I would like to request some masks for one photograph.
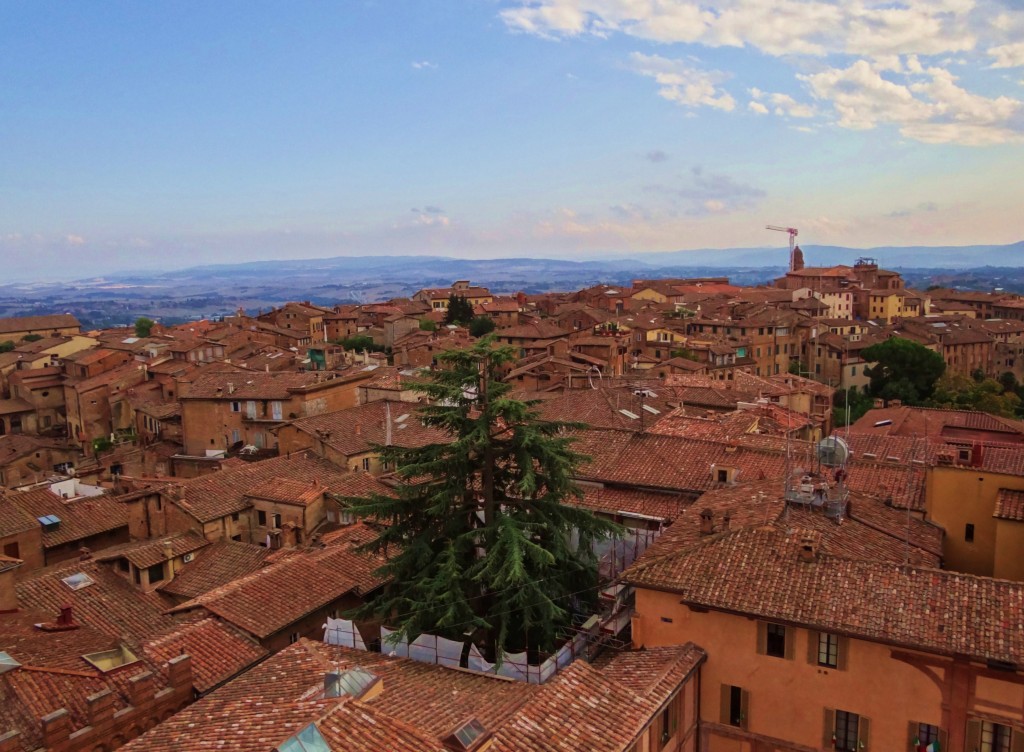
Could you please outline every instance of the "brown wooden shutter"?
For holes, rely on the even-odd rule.
[[[786,660],[793,660],[795,653],[795,641],[797,632],[796,628],[790,626],[786,626],[784,635],[785,639],[784,656]]]
[[[939,742],[940,750],[948,750],[948,734],[946,731],[939,729]]]
[[[757,621],[757,645],[756,649],[758,654],[765,655],[767,650],[767,623],[762,621]]]
[[[729,725],[730,721],[729,715],[730,713],[731,686],[727,684],[721,684],[721,695],[720,722],[724,725]]]
[[[749,692],[745,690],[741,690],[740,721],[740,728],[747,731],[749,720]]]
[[[837,669],[843,671],[847,670],[848,664],[848,659],[851,642],[849,638],[841,636],[838,638],[837,655]]]
[[[824,708],[823,750],[834,750],[833,740],[835,729],[835,710],[828,708]]]
[[[859,716],[858,727],[858,737],[859,747],[864,750],[870,750],[870,719],[863,716]]]
[[[967,726],[965,752],[976,752],[980,748],[981,732],[981,721],[975,720],[969,720]]]
[[[1012,731],[1011,742],[1011,752],[1024,752],[1024,732],[1015,729]]]
[[[808,630],[808,663],[815,666],[818,666],[818,653],[820,634],[818,631],[812,630]]]

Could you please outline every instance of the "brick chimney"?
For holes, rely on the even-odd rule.
[[[7,613],[19,611],[19,607],[15,585],[15,572],[22,564],[22,560],[5,557],[0,557],[0,613]]]
[[[704,508],[700,514],[700,534],[703,536],[711,535],[714,531],[713,518],[713,511],[709,508]]]
[[[983,445],[979,443],[972,444],[971,453],[971,458],[970,463],[972,467],[982,467],[984,462],[984,454]]]
[[[812,531],[805,530],[800,533],[799,543],[800,547],[799,552],[799,561],[806,563],[812,563],[817,560],[820,546],[820,535]]]

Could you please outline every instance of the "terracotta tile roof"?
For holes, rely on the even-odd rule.
[[[611,515],[636,515],[668,521],[676,519],[692,502],[692,496],[675,493],[664,494],[630,489],[619,489],[586,485],[579,487],[584,496],[577,500],[570,499],[570,503],[577,504],[593,511]]]
[[[278,745],[302,727],[314,722],[332,748],[366,752],[433,752],[443,749],[440,739],[472,717],[494,734],[493,750],[523,752],[624,752],[703,659],[705,654],[692,644],[619,654],[594,667],[579,660],[542,687],[381,655],[301,640],[209,695],[125,747],[126,752],[169,752],[173,750],[263,750]],[[360,668],[381,678],[381,694],[365,700],[351,698],[321,699],[324,673]]]
[[[250,488],[246,493],[247,497],[306,506],[321,499],[326,488],[315,480],[308,482],[304,482],[285,477],[274,477],[265,480]]]
[[[41,526],[36,517],[18,505],[12,502],[8,496],[0,493],[0,537],[12,536]]]
[[[1015,582],[882,562],[858,560],[820,552],[812,563],[799,561],[799,529],[790,534],[774,528],[752,528],[708,537],[699,544],[675,554],[651,559],[644,557],[623,575],[633,585],[676,593],[686,603],[764,618],[945,655],[961,654],[977,660],[995,660],[1018,664],[1024,661],[1024,583]]]
[[[189,384],[181,389],[180,395],[181,399],[210,399],[237,400],[257,399],[288,400],[293,394],[292,389],[310,386],[324,379],[323,372],[264,372],[260,371],[242,372],[213,371],[202,374]]]
[[[957,429],[988,433],[993,435],[977,437],[990,441],[1012,443],[1024,441],[1024,422],[976,411],[904,406],[873,408],[850,426],[850,431],[856,433],[907,436],[948,436]],[[890,422],[880,426],[875,424],[886,421]]]
[[[54,314],[46,315],[0,318],[0,334],[39,329],[52,329],[72,327],[80,328],[80,324],[76,317],[71,314]]]
[[[593,752],[622,752],[629,749],[662,706],[671,698],[682,682],[707,656],[689,642],[687,645],[621,653],[609,661],[602,670],[583,661],[576,661],[538,689],[526,704],[496,732],[493,749],[508,752],[557,749]]]
[[[124,557],[138,568],[143,569],[199,550],[211,544],[204,537],[192,532],[186,532],[109,547],[97,553],[94,557],[97,561],[112,561]]]
[[[656,389],[648,389],[649,396],[642,399],[634,394],[635,388],[620,388],[576,389],[566,390],[554,397],[544,399],[536,406],[543,419],[582,423],[595,428],[618,428],[638,431],[642,425],[649,429],[673,409],[672,394]],[[524,393],[523,398],[528,400],[538,395]]]
[[[5,415],[35,411],[35,409],[31,404],[19,398],[11,398],[9,399],[0,399],[0,415]]]
[[[175,578],[161,588],[161,592],[185,598],[195,598],[214,589],[247,575],[265,566],[271,551],[261,546],[228,540],[224,540],[213,544],[199,551],[194,561],[186,565],[176,573]]]
[[[1007,489],[999,489],[994,516],[1001,519],[1017,521],[1024,521],[1024,491]]]
[[[197,691],[206,692],[227,679],[232,678],[269,654],[267,650],[242,632],[230,625],[210,618],[177,625],[147,640],[142,646],[142,652],[155,663],[164,663],[182,654],[191,655],[193,668],[193,683]]]
[[[685,509],[648,550],[645,559],[676,553],[702,541],[700,515],[705,512],[711,512],[714,532],[772,525],[784,530],[796,527],[817,531],[825,550],[848,557],[903,563],[909,553],[912,563],[938,567],[941,563],[942,545],[942,529],[912,516],[908,521],[907,513],[887,506],[879,499],[860,493],[850,493],[846,516],[840,525],[821,513],[799,505],[786,506],[783,497],[784,483],[775,479],[725,487],[707,492]]]
[[[295,452],[290,455],[224,468],[216,472],[193,479],[183,481],[160,492],[165,497],[200,522],[208,522],[250,508],[252,504],[248,497],[250,490],[272,479],[281,478],[307,484],[318,483],[332,492],[345,493],[352,487],[351,473],[310,452]]]
[[[325,445],[347,456],[351,456],[369,452],[374,445],[386,445],[388,440],[387,419],[389,413],[391,422],[390,438],[393,445],[403,447],[413,447],[436,443],[447,443],[450,439],[449,435],[437,429],[425,427],[417,417],[418,406],[414,403],[380,400],[352,408],[294,420],[290,425],[303,432],[321,439]]]
[[[339,542],[320,551],[297,552],[285,558],[205,593],[172,609],[172,614],[202,608],[261,639],[267,638],[307,615],[339,599],[346,594],[375,587],[380,582],[370,574],[384,562],[380,559],[354,552],[351,542]]]
[[[63,499],[46,488],[8,494],[6,502],[19,507],[35,519],[49,515],[56,515],[61,521],[56,530],[42,532],[43,548],[51,548],[75,541],[83,540],[91,536],[121,528],[127,528],[129,521],[128,508],[108,496],[103,495],[73,499]]]

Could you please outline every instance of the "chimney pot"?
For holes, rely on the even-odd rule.
[[[60,614],[58,618],[57,624],[61,626],[70,626],[74,624],[73,612],[73,608],[71,604],[65,604],[60,609]]]

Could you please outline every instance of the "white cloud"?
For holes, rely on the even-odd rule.
[[[731,95],[717,86],[727,78],[726,74],[716,71],[699,70],[683,60],[671,59],[655,55],[646,55],[639,53],[632,53],[630,59],[634,70],[644,76],[652,78],[662,87],[658,90],[658,95],[667,100],[687,107],[699,107],[704,106],[729,111],[735,109],[735,101]]]
[[[84,245],[86,241],[84,237],[74,234],[70,234],[65,237],[65,241],[68,245],[77,246]]]
[[[428,61],[424,60],[422,61],[415,61],[411,63],[411,67],[416,70],[431,69],[438,69],[438,64]]]
[[[988,54],[995,59],[991,66],[993,68],[1004,68],[1024,66],[1024,42],[1017,42],[1019,43],[1007,44],[993,47],[988,50]]]
[[[836,53],[870,56],[917,54],[932,55],[974,50],[978,40],[974,18],[986,16],[976,0],[901,0],[893,3],[876,0],[837,3],[824,0],[719,0],[713,4],[690,0],[520,0],[516,5],[500,12],[501,19],[513,30],[554,38],[587,35],[606,37],[614,32],[661,43],[699,43],[711,46],[752,47],[772,56],[799,55],[821,56]],[[990,22],[987,30],[1000,30]]]
[[[1024,141],[1024,102],[1004,96],[987,98],[969,92],[957,85],[957,78],[945,69],[933,67],[924,70],[925,79],[903,84],[889,79],[867,61],[860,59],[845,69],[830,68],[814,74],[799,76],[807,83],[816,99],[832,104],[841,127],[856,129],[870,129],[882,124],[895,124],[903,136],[927,143],[955,143],[967,145],[983,145]]]
[[[748,109],[758,114],[769,114],[769,109],[765,105],[760,102],[752,100],[748,104]]]

